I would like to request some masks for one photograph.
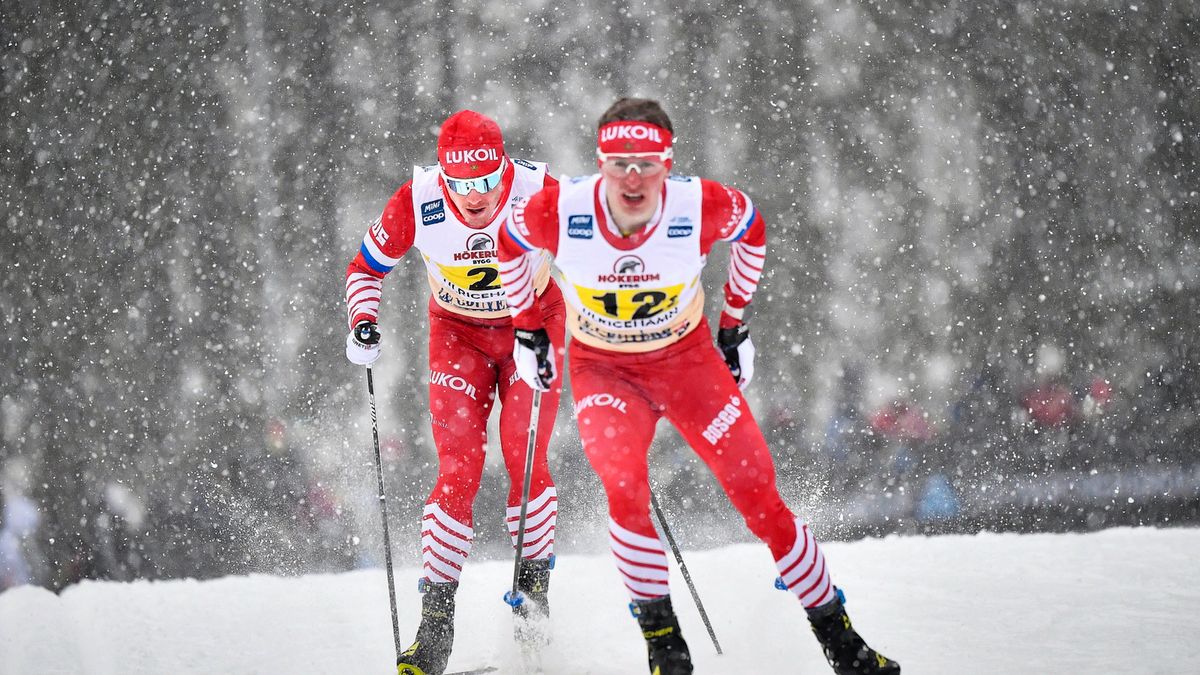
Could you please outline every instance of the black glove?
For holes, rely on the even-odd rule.
[[[539,328],[532,331],[528,330],[516,329],[513,357],[519,375],[531,388],[542,391],[549,391],[550,385],[557,376],[552,355],[553,346],[545,329]]]
[[[749,328],[747,323],[740,323],[733,327],[719,329],[717,335],[717,342],[724,359],[740,389],[744,389],[750,382],[753,376],[754,369],[753,364],[755,350],[749,336]]]

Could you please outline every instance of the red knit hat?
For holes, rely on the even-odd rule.
[[[456,178],[475,178],[489,174],[499,169],[505,154],[500,126],[491,118],[470,110],[462,110],[450,116],[441,126],[438,141],[438,158],[442,171],[448,176]]]

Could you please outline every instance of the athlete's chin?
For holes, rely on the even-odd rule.
[[[624,210],[625,220],[638,221],[644,221],[649,220],[653,210],[648,208],[640,207],[630,207],[626,204]]]

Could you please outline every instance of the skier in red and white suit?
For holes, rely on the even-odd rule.
[[[899,673],[899,666],[869,649],[850,627],[820,548],[805,523],[798,520],[783,502],[776,487],[772,457],[741,390],[752,381],[754,352],[744,314],[760,279],[766,251],[764,220],[745,193],[710,180],[670,175],[673,130],[668,116],[654,100],[622,98],[599,119],[599,173],[551,185],[513,212],[500,237],[500,268],[516,331],[515,357],[521,376],[535,388],[553,384],[558,368],[552,357],[560,341],[545,330],[545,319],[530,289],[538,263],[548,251],[560,272],[568,307],[569,359],[575,412],[584,449],[605,490],[609,505],[611,549],[647,640],[651,672],[691,673],[690,657],[670,604],[666,552],[651,520],[647,454],[658,418],[666,417],[712,471],[752,532],[768,545],[784,583],[810,612],[838,673]],[[701,272],[711,249],[718,240],[732,243],[729,269],[715,350],[705,316]]]
[[[499,440],[510,483],[506,520],[516,546],[533,390],[518,378],[512,356],[512,326],[497,267],[498,232],[509,211],[545,187],[556,187],[544,164],[507,157],[498,124],[479,113],[464,109],[448,118],[440,128],[437,165],[415,167],[413,178],[402,185],[367,232],[345,278],[350,332],[347,338],[347,357],[358,365],[371,365],[381,352],[376,325],[383,278],[412,246],[420,250],[432,292],[429,303],[429,394],[432,431],[439,459],[439,477],[425,505],[421,539],[426,609],[417,641],[402,660],[400,672],[441,673],[451,646],[453,597],[473,540],[473,505],[484,465],[487,421],[496,400],[500,402]],[[522,554],[520,588],[531,603],[517,608],[522,617],[532,610],[545,615],[548,574],[554,549],[557,500],[545,453],[553,430],[561,389],[556,386],[542,396]],[[532,261],[531,302],[536,303],[551,335],[561,344],[564,336],[564,308],[560,289],[550,278],[547,258]]]

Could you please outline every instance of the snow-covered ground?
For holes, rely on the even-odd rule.
[[[909,674],[1018,673],[1172,673],[1197,672],[1192,641],[1200,637],[1200,529],[1115,529],[1089,534],[900,537],[825,545],[835,582],[845,588],[851,617],[869,642],[898,660]],[[380,569],[341,574],[286,578],[267,576],[233,577],[218,580],[79,584],[57,596],[40,588],[22,587],[0,594],[0,673],[126,674],[131,673],[395,673],[385,574]],[[713,550],[684,552],[725,654],[717,656],[679,573],[672,578],[675,600],[699,673],[828,673],[796,600],[772,586],[775,570],[764,546],[739,544]],[[645,673],[644,648],[616,572],[607,556],[561,556],[552,580],[553,641],[544,658],[545,673],[592,674]],[[491,664],[510,674],[522,671],[511,641],[511,619],[501,597],[511,579],[510,561],[477,561],[467,567],[462,580],[452,670]],[[404,568],[396,573],[402,639],[407,645],[418,620],[417,570]]]

